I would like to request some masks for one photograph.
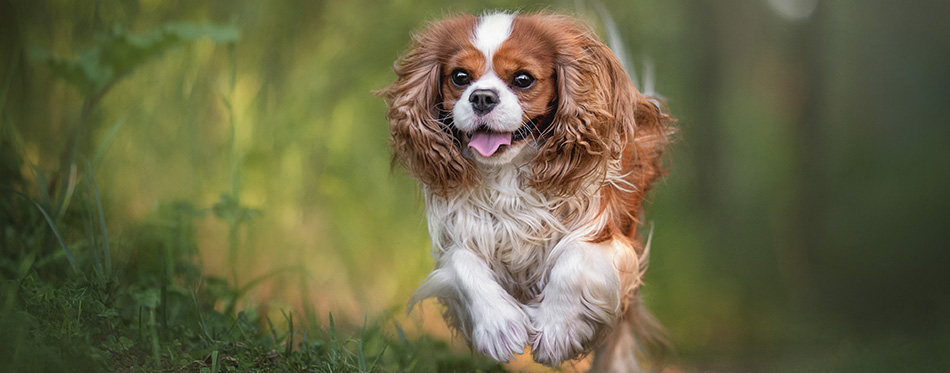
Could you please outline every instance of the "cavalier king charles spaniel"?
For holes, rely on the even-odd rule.
[[[378,93],[387,101],[394,159],[423,183],[426,214],[436,265],[412,298],[411,304],[434,296],[445,306],[444,319],[479,353],[504,362],[530,347],[534,360],[551,367],[596,350],[593,370],[636,370],[637,349],[656,324],[639,304],[638,290],[650,250],[638,234],[645,194],[664,173],[660,159],[671,133],[670,118],[635,87],[620,62],[589,28],[570,17],[548,14],[489,13],[482,16],[461,16],[434,22],[415,37],[412,47],[393,65],[398,80]]]

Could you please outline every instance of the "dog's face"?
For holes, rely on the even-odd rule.
[[[514,29],[513,15],[495,14],[481,20],[475,28],[471,42],[457,47],[443,62],[441,84],[442,108],[449,116],[454,127],[459,131],[461,144],[466,146],[462,153],[478,162],[488,164],[510,163],[522,151],[528,138],[540,134],[541,128],[554,110],[556,95],[556,74],[554,66],[553,43],[538,37],[537,25],[521,23]]]

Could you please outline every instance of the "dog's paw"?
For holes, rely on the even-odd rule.
[[[482,313],[473,326],[471,343],[473,348],[479,353],[500,362],[507,362],[514,356],[524,352],[524,347],[528,343],[531,325],[526,314],[517,307],[507,306],[509,307],[501,307]]]
[[[533,326],[536,331],[531,336],[532,355],[535,361],[551,367],[555,367],[564,361],[576,358],[589,349],[597,328],[591,322],[587,321],[578,313],[565,310],[555,310],[550,307],[546,308],[542,307],[533,316]]]

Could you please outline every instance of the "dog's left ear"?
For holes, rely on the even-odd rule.
[[[673,131],[669,124],[674,121],[647,97],[637,91],[624,67],[610,49],[602,43],[591,29],[570,18],[550,15],[543,20],[554,24],[553,29],[562,34],[555,38],[562,44],[556,46],[557,105],[555,115],[532,166],[533,172],[532,186],[539,190],[552,190],[559,194],[570,195],[578,192],[581,186],[606,175],[608,163],[621,157],[634,157],[627,177],[643,195],[663,173],[660,163],[662,153]]]
[[[592,178],[605,177],[609,160],[619,158],[635,129],[633,103],[637,93],[621,64],[607,46],[602,43],[590,29],[569,18],[557,16],[548,16],[547,22],[555,23],[554,29],[563,34],[555,38],[562,43],[556,47],[557,105],[555,115],[532,166],[533,172],[532,186],[539,190],[552,190],[559,194],[568,195],[577,193],[582,185],[588,184]]]

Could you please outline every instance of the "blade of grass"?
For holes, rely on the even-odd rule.
[[[219,351],[215,350],[216,351],[213,351],[211,355],[212,363],[211,372],[214,373],[218,373],[220,369],[219,362]]]
[[[90,164],[87,160],[86,165],[86,170],[95,199],[94,200],[97,208],[99,224],[101,230],[103,249],[103,266],[107,279],[111,277],[111,272],[112,266],[109,242],[109,238],[105,221],[103,209],[100,196],[95,178]]]
[[[39,203],[32,201],[39,210],[46,220],[50,228],[57,239],[71,266],[76,273],[80,272],[76,264],[75,258],[70,250],[67,246],[56,227],[51,217]]]
[[[30,164],[31,170],[33,171],[35,180],[36,180],[37,192],[41,203],[45,206],[51,206],[51,201],[48,188],[48,184],[45,175],[34,165]]]
[[[29,272],[36,260],[37,255],[35,251],[32,251],[21,261],[18,267],[18,275],[17,279],[19,283]]]
[[[398,336],[400,340],[400,341],[407,350],[411,347],[410,343],[407,338],[404,331],[401,327],[401,326],[398,322],[394,321],[394,324],[396,328]]]
[[[90,250],[93,254],[94,266],[94,271],[99,281],[100,285],[104,287],[105,283],[105,275],[101,263],[102,261],[99,254],[99,238],[93,227],[95,219],[93,217],[92,209],[89,201],[92,199],[91,194],[92,193],[87,191],[90,195],[86,201],[86,205],[83,212],[84,218],[81,222],[87,238],[87,243],[89,243]]]
[[[154,362],[156,371],[161,371],[161,356],[156,324],[155,309],[154,307],[148,307],[149,313],[149,328],[151,336],[151,344]]]
[[[87,179],[85,185],[86,198],[83,199],[84,205],[82,209],[83,218],[81,222],[86,238],[85,242],[89,248],[89,250],[93,255],[93,266],[96,278],[98,279],[100,286],[104,288],[106,276],[102,267],[102,261],[99,250],[100,245],[99,238],[95,225],[96,220],[93,211],[92,202],[94,198],[92,194],[92,188]],[[80,252],[80,248],[74,247]]]
[[[366,329],[367,317],[364,312],[364,318],[360,336],[358,343],[357,360],[359,369],[362,373],[366,371],[365,349]]]
[[[330,329],[329,333],[330,345],[330,353],[334,355],[338,354],[338,346],[336,338],[336,333],[334,320],[331,311],[329,314],[329,325]]]
[[[75,185],[77,169],[76,162],[79,155],[78,149],[81,139],[87,130],[87,125],[88,119],[101,99],[110,89],[119,77],[114,77],[95,93],[85,98],[77,121],[66,144],[66,148],[63,152],[60,159],[61,174],[62,180],[58,185],[57,202],[55,211],[56,221],[59,221],[67,208],[71,199]]]
[[[292,311],[286,313],[282,308],[281,311],[288,323],[289,331],[289,337],[286,343],[285,352],[284,356],[288,356],[289,357],[292,351],[294,336],[295,332],[293,320],[293,316]]]
[[[276,330],[273,325],[269,317],[270,316],[264,315],[264,318],[268,325],[270,330],[271,330],[271,334],[275,344],[279,344],[280,343],[280,339],[278,337]]]
[[[388,348],[388,343],[385,343],[382,348],[380,352],[374,360],[372,365],[369,370],[371,371],[375,371],[378,366],[381,359],[385,353],[387,348]]]
[[[77,167],[74,161],[70,161],[65,168],[66,169],[59,171],[62,173],[60,181],[56,183],[57,191],[57,196],[53,210],[54,221],[58,222],[64,217],[74,195],[77,182]]]
[[[200,306],[197,300],[197,290],[192,290],[192,298],[195,305],[202,337],[206,339],[208,343],[214,342],[214,340],[208,331],[208,328],[201,311]]]
[[[119,130],[123,127],[130,115],[128,112],[127,112],[115,121],[115,123],[111,126],[109,131],[99,142],[92,158],[90,162],[94,165],[97,165],[101,160]]]

